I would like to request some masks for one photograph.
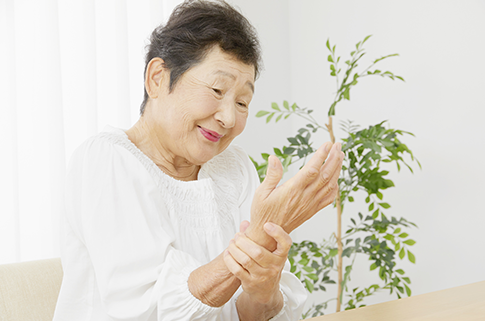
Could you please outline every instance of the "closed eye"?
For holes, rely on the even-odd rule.
[[[237,104],[242,107],[247,107],[247,104],[243,102],[238,102]]]
[[[213,91],[218,95],[222,95],[222,90],[216,88],[212,88]]]

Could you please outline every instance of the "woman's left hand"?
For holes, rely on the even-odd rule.
[[[282,306],[282,297],[279,290],[279,282],[292,242],[291,237],[285,232],[283,228],[273,223],[265,223],[264,228],[265,232],[275,240],[277,244],[276,250],[272,252],[254,242],[243,233],[237,233],[224,254],[224,260],[228,268],[240,281],[244,292],[249,295],[252,301],[264,304],[270,304],[273,302],[279,302],[278,306]],[[247,224],[243,223],[241,227],[242,232],[247,228]]]

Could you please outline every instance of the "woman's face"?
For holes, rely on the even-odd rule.
[[[219,47],[215,45],[207,54],[204,60],[184,73],[181,77],[171,93],[168,93],[169,80],[168,71],[163,72],[167,74],[162,77],[162,93],[153,101],[152,110],[158,139],[163,148],[163,153],[169,153],[170,158],[181,158],[193,165],[202,165],[226,149],[235,137],[239,135],[244,129],[248,115],[248,108],[254,92],[254,67],[246,64],[223,52]]]

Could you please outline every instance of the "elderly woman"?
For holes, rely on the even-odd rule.
[[[73,155],[67,179],[63,228],[62,257],[64,276],[54,320],[298,320],[306,295],[301,283],[284,267],[291,244],[290,232],[334,200],[343,155],[338,144],[325,143],[298,174],[283,185],[277,187],[282,175],[282,165],[275,156],[270,156],[267,177],[260,187],[256,171],[242,148],[230,144],[244,129],[260,63],[259,45],[253,28],[241,14],[224,2],[190,1],[177,7],[166,24],[153,31],[146,60],[145,77],[145,95],[139,120],[129,131],[111,128],[87,140]]]

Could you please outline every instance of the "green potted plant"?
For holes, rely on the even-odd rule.
[[[399,299],[404,294],[411,296],[410,279],[398,265],[397,256],[402,260],[407,256],[408,260],[415,264],[415,255],[408,249],[416,243],[410,238],[407,229],[417,225],[403,218],[387,217],[386,212],[391,206],[384,198],[383,191],[395,186],[388,176],[390,172],[384,168],[386,163],[394,163],[399,171],[403,165],[413,172],[410,162],[415,162],[421,167],[411,150],[400,140],[402,136],[414,134],[402,130],[389,128],[387,121],[381,121],[375,125],[362,129],[351,121],[342,122],[342,128],[348,137],[342,138],[342,151],[346,154],[339,182],[339,193],[334,203],[336,209],[338,226],[336,231],[319,243],[307,240],[299,243],[294,243],[289,253],[290,269],[303,283],[309,292],[318,291],[327,291],[327,285],[336,284],[337,290],[336,296],[319,304],[315,304],[303,313],[303,318],[323,315],[330,301],[336,300],[337,311],[364,306],[364,299],[378,291],[385,290],[396,294]],[[306,120],[307,124],[293,136],[287,138],[289,144],[280,148],[274,147],[274,153],[281,161],[286,172],[289,166],[303,165],[308,157],[314,153],[312,135],[328,132],[331,142],[336,143],[333,119],[336,113],[336,107],[342,100],[350,100],[350,90],[366,77],[375,76],[404,81],[403,78],[389,71],[382,71],[374,67],[382,60],[399,55],[392,54],[376,59],[365,69],[358,71],[358,64],[365,53],[364,45],[371,36],[367,36],[364,40],[357,43],[348,60],[343,63],[345,71],[341,69],[342,63],[336,53],[336,46],[332,47],[328,39],[326,46],[330,53],[327,59],[330,64],[330,75],[335,78],[337,91],[328,111],[328,123],[323,123],[313,117],[311,109],[299,107],[296,103],[290,104],[285,100],[281,107],[276,103],[272,103],[272,109],[259,111],[256,117],[265,117],[267,123],[297,116]],[[382,282],[378,284],[369,284],[350,289],[348,285],[357,255],[367,256],[370,262],[370,270],[378,274]],[[353,213],[347,217],[348,225],[344,232],[342,222],[344,207],[347,202],[354,202],[354,193],[365,193],[365,203],[361,212]],[[268,164],[269,153],[261,153],[263,160],[260,164],[251,158],[262,181],[265,176]],[[350,262],[344,265],[344,257]]]

